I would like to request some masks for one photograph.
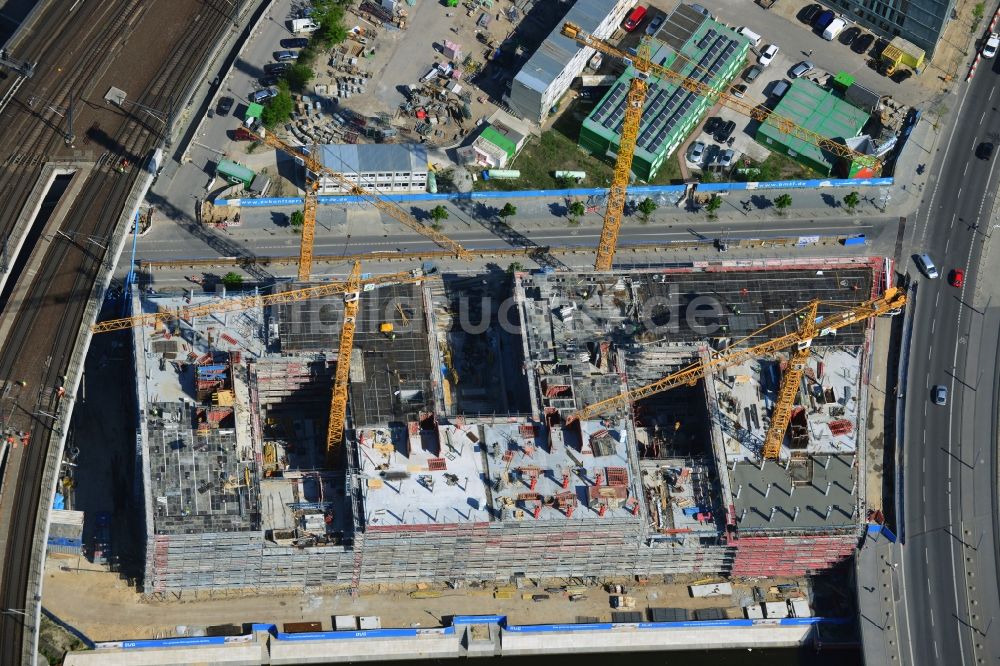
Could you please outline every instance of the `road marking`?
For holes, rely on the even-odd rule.
[[[966,175],[968,170],[969,164],[967,161],[965,167],[963,171],[963,175]]]
[[[934,334],[936,325],[936,319],[932,319],[932,323],[930,332],[932,336]]]
[[[947,255],[949,249],[951,237],[949,236],[946,242],[946,246],[945,249]]]
[[[929,566],[929,549],[925,547],[924,554],[925,565]]]
[[[991,100],[996,90],[996,86],[993,86],[991,89],[990,95],[990,97]]]
[[[935,309],[937,308],[939,304],[940,292],[938,292],[935,297]]]
[[[935,623],[934,620],[934,612],[932,607],[929,607],[930,615],[930,623],[933,627]],[[931,595],[930,582],[929,577],[927,580],[928,594]]]
[[[941,179],[937,179],[928,206],[924,226],[921,234],[919,246],[923,246],[929,226],[929,220],[937,194]],[[958,122],[953,122],[942,159],[941,164],[947,164],[950,151],[954,138],[954,134],[959,124]],[[955,118],[957,119],[962,117],[961,113],[968,96],[968,92],[972,86],[963,88],[961,97],[961,101],[957,110]],[[910,663],[915,663],[913,656],[912,641],[910,641]]]
[[[940,660],[940,655],[937,642],[935,639],[934,643],[935,657]]]
[[[981,126],[985,119],[985,118],[985,111],[981,114],[980,124]]]
[[[961,197],[962,188],[959,188],[956,199],[960,199]]]

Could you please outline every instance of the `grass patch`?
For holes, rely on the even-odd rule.
[[[580,126],[590,107],[577,103],[563,113],[553,126],[539,137],[532,137],[508,168],[520,170],[522,177],[512,180],[476,180],[475,190],[510,191],[528,189],[563,189],[553,174],[557,170],[585,171],[588,176],[576,187],[605,187],[609,185],[613,174],[613,166],[577,147]]]
[[[750,163],[750,167],[759,169],[759,173],[746,175],[742,174],[735,170],[733,171],[731,181],[755,181],[798,180],[822,178],[822,175],[790,158],[785,155],[773,151],[767,159],[759,163]],[[744,167],[742,157],[737,167]]]

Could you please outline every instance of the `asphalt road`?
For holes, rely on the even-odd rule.
[[[937,179],[927,189],[917,218],[913,248],[930,253],[942,276],[935,280],[922,278],[910,262],[910,273],[918,279],[906,393],[903,465],[903,543],[893,579],[902,592],[896,616],[903,662],[913,664],[962,664],[995,663],[1000,656],[1000,607],[997,584],[996,477],[997,383],[1000,378],[997,335],[1000,299],[994,304],[988,292],[995,287],[980,261],[993,229],[990,220],[999,173],[996,157],[988,162],[973,157],[974,149],[997,127],[1000,98],[1000,68],[983,67],[958,99],[955,126],[943,138],[936,162],[930,166]],[[930,394],[936,384],[948,387],[948,405],[933,405]],[[952,269],[965,270],[965,287],[950,286],[946,278]]]

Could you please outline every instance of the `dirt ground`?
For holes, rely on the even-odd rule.
[[[610,622],[609,595],[603,589],[589,588],[584,601],[570,602],[564,594],[552,594],[550,599],[539,602],[522,600],[521,593],[544,593],[544,588],[527,587],[517,591],[511,600],[493,599],[492,589],[445,590],[439,598],[411,599],[406,591],[370,590],[353,599],[348,592],[323,591],[308,595],[271,594],[143,602],[140,595],[116,575],[75,557],[51,556],[47,561],[43,604],[47,610],[96,641],[130,638],[166,637],[187,634],[198,628],[225,623],[313,621],[322,622],[324,629],[332,629],[331,617],[338,614],[380,615],[383,627],[440,626],[448,616],[459,614],[505,614],[514,622],[527,624],[573,622],[580,616],[589,616]],[[752,583],[735,585],[732,597],[691,599],[686,584],[630,586],[627,593],[636,599],[636,610],[644,612],[647,607],[728,608],[731,617],[742,617],[739,605],[752,599]],[[762,587],[795,581],[782,579],[756,583]]]

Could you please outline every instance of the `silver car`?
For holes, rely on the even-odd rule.
[[[688,154],[688,159],[691,163],[700,164],[704,156],[705,149],[705,145],[702,141],[697,141],[692,144]]]
[[[933,389],[933,400],[934,404],[941,406],[947,405],[947,400],[948,394],[947,387],[943,385],[936,385]]]
[[[811,61],[802,61],[791,69],[789,73],[792,78],[798,78],[803,76],[813,70],[815,66]]]

